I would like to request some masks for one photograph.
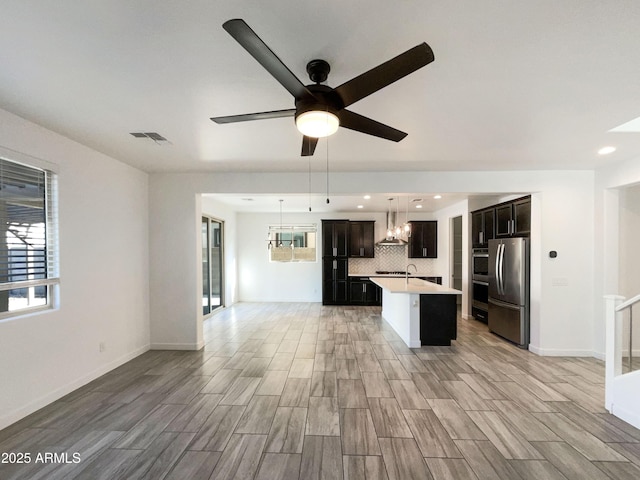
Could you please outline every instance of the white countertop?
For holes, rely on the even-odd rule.
[[[381,277],[379,278],[388,277],[386,278],[402,277],[404,280],[405,274],[403,273],[382,273],[384,274],[376,273],[369,273],[366,272],[362,273],[349,273],[348,276],[351,277]],[[439,275],[427,273],[410,272],[409,277],[442,277]]]
[[[416,278],[410,278],[407,284],[406,280],[402,277],[371,277],[370,280],[384,289],[392,293],[421,294],[450,294],[455,295],[462,294],[461,291]]]

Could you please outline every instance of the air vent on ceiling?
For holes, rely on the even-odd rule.
[[[148,138],[152,140],[157,143],[162,142],[168,142],[168,140],[157,132],[131,132],[133,133],[129,133],[136,138]]]

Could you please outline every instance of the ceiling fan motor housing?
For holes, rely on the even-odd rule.
[[[329,63],[324,60],[320,59],[314,59],[307,63],[306,69],[311,81],[317,83],[321,83],[327,80],[328,75],[330,71],[330,67]]]
[[[338,116],[338,112],[344,108],[342,100],[338,94],[331,88],[324,85],[316,84],[314,85],[307,85],[308,90],[315,96],[311,97],[301,98],[295,101],[296,112],[295,117],[309,111],[327,111],[337,116]]]

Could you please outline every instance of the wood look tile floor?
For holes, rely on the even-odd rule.
[[[110,479],[305,479],[604,479],[640,479],[640,432],[604,411],[604,363],[591,358],[540,357],[517,348],[489,333],[485,326],[473,320],[458,320],[458,338],[451,347],[407,348],[374,307],[324,307],[318,304],[237,304],[205,321],[206,347],[200,351],[150,351],[0,432],[0,453],[29,453],[32,460],[29,464],[0,464],[0,480]],[[80,463],[35,462],[37,454],[80,455]]]

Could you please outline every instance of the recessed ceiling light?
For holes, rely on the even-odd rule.
[[[615,150],[616,152],[616,147],[610,146],[606,146],[599,149],[598,152],[599,155],[605,155],[613,153]]]
[[[371,199],[371,196],[369,195],[365,195],[363,198],[367,200]]]
[[[364,208],[363,205],[358,205],[357,208],[359,209],[363,209]]]
[[[436,195],[432,198],[436,199],[440,199],[443,197],[440,195]]]
[[[415,208],[421,209],[422,207],[423,206],[419,204],[415,206],[417,207]]]

